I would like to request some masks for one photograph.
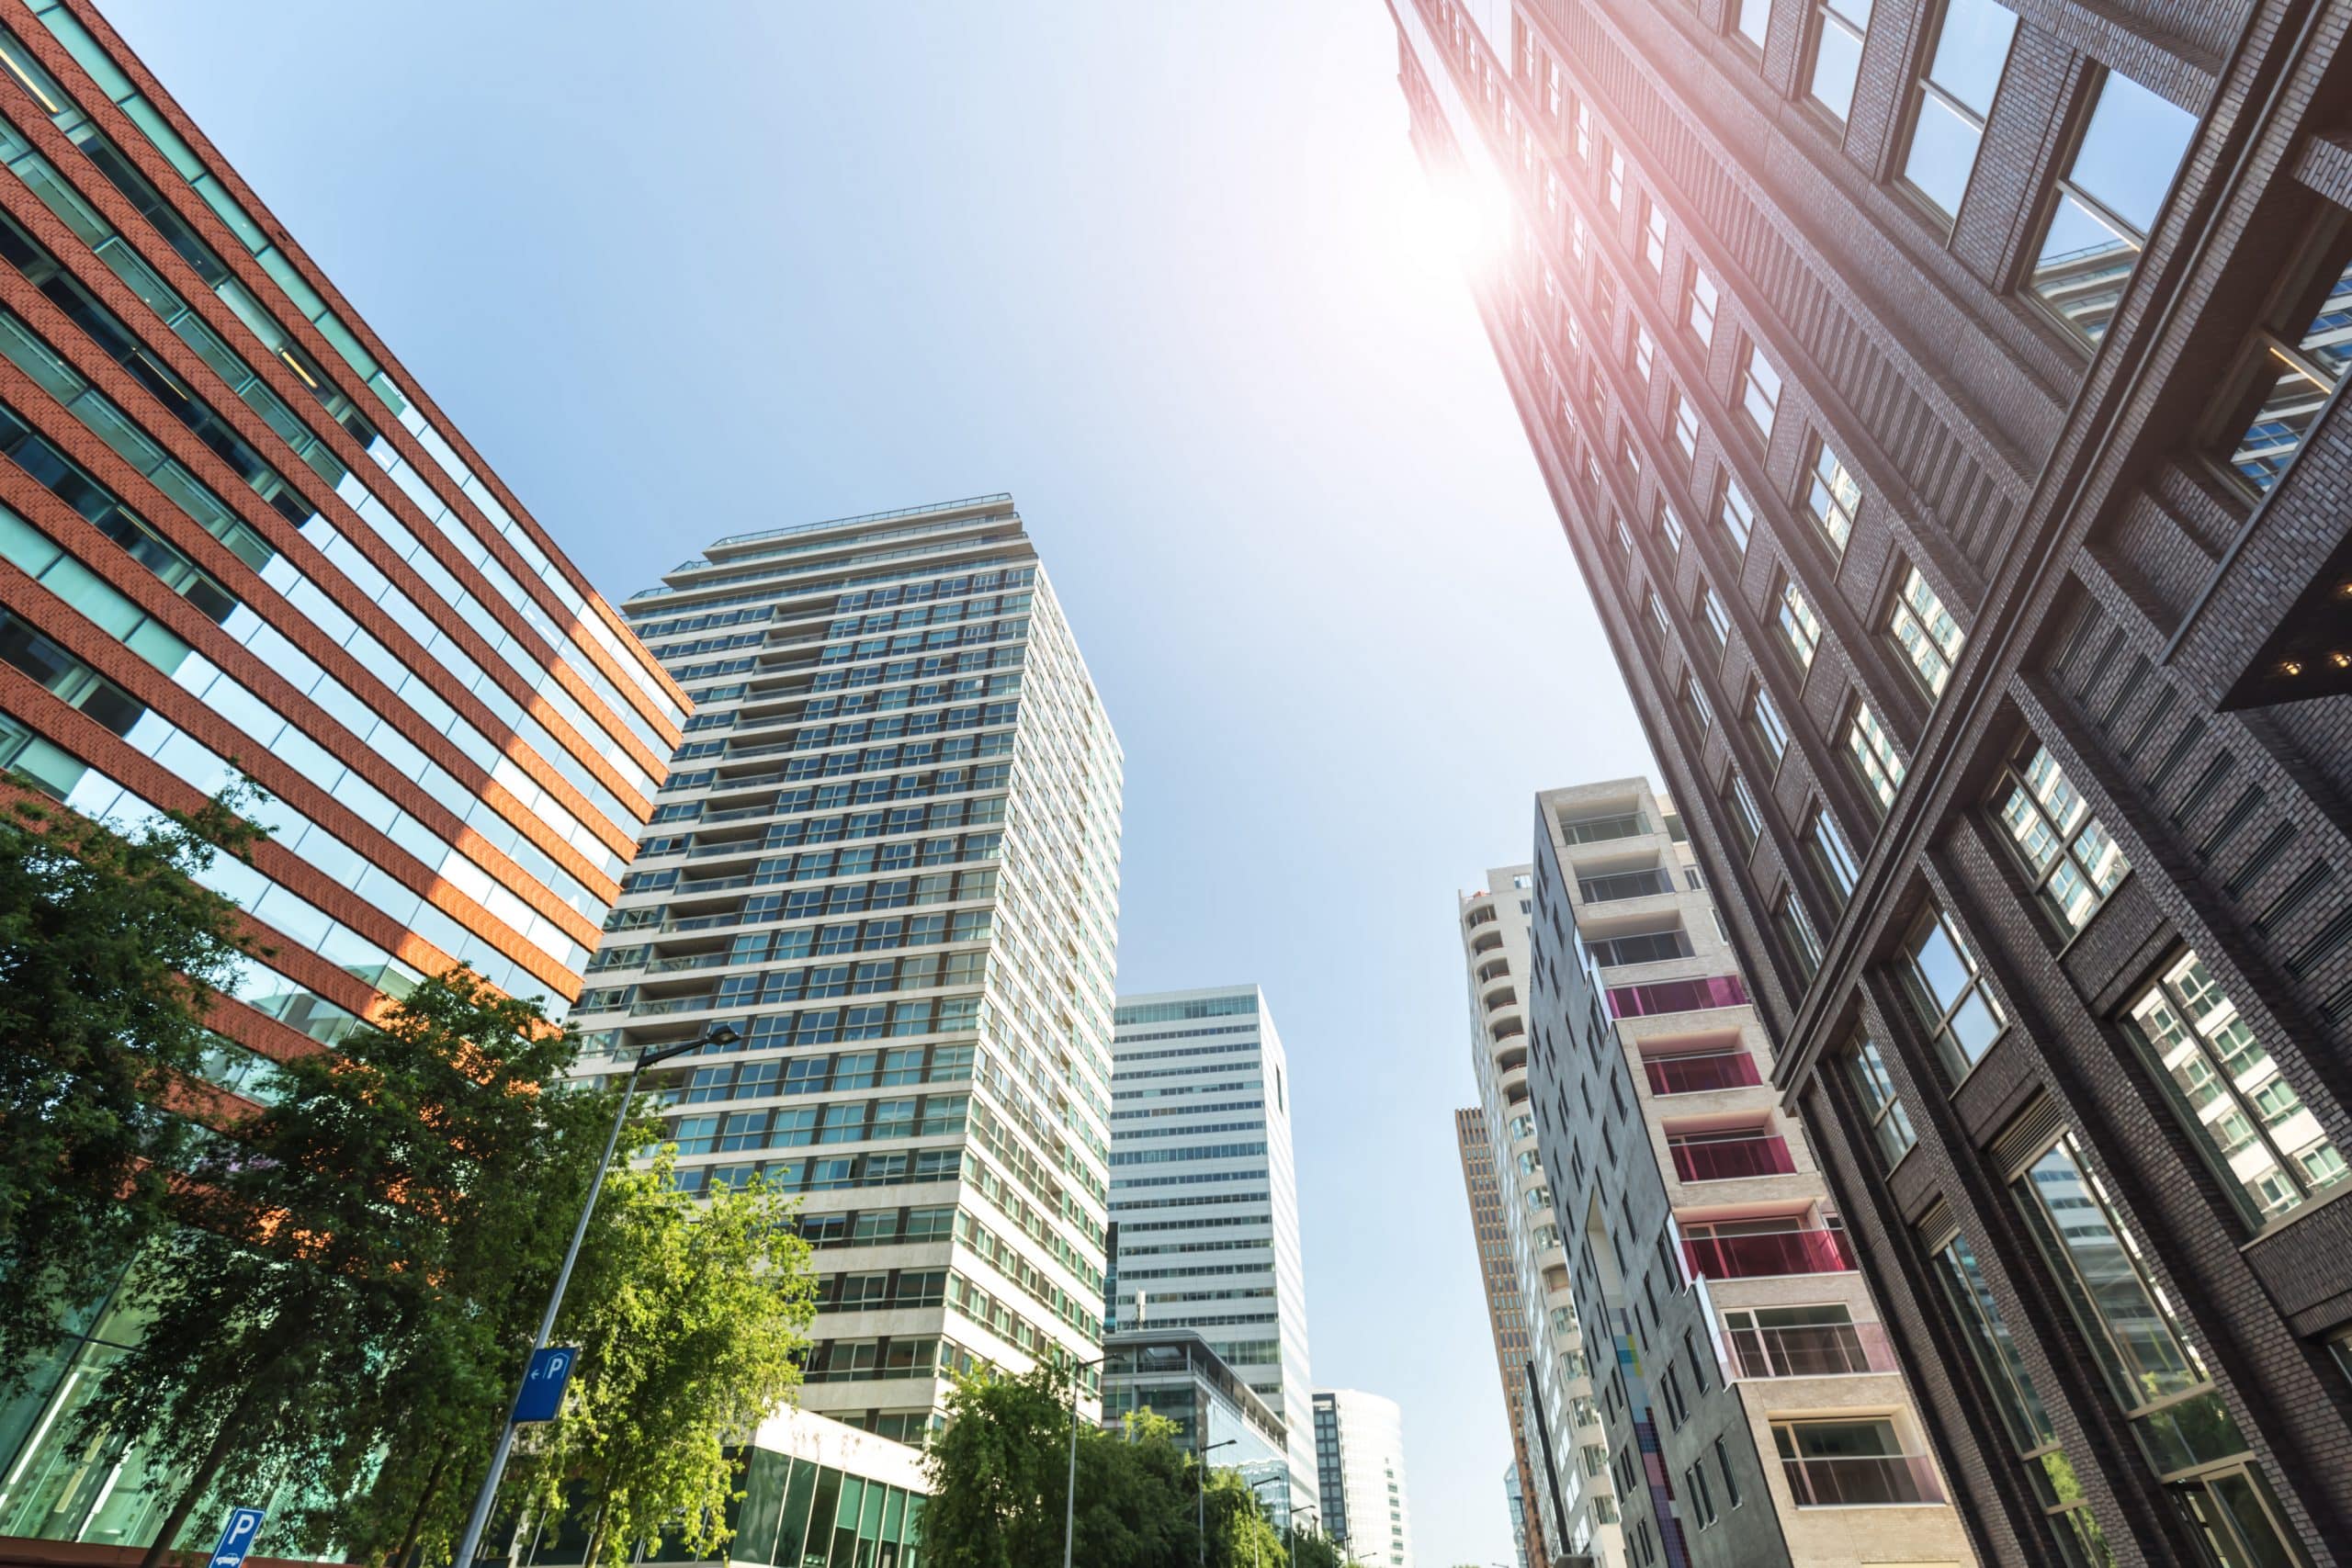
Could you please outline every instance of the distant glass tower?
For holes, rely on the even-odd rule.
[[[1505,1466],[1503,1479],[1514,1547],[1519,1568],[1529,1568],[1527,1517],[1523,1502],[1519,1464],[1515,1461]]]
[[[1010,496],[998,496],[730,536],[627,602],[625,614],[698,708],[575,1012],[590,1035],[587,1066],[607,1072],[643,1048],[731,1024],[735,1043],[680,1063],[671,1089],[682,1184],[697,1191],[763,1176],[805,1196],[800,1225],[818,1250],[820,1296],[803,1404],[840,1421],[906,1441],[922,1441],[955,1371],[1093,1360],[1100,1349],[1122,768],[1119,746]]]
[[[1356,1560],[1373,1568],[1413,1568],[1410,1517],[1407,1497],[1399,1407],[1384,1396],[1353,1390],[1318,1390],[1312,1394],[1317,1459],[1323,1487],[1327,1532]]]
[[[1124,997],[1116,1017],[1112,1205],[1120,1231],[1116,1316],[1122,1329],[1193,1328],[1283,1417],[1288,1427],[1293,1507],[1313,1509],[1319,1488],[1307,1414],[1311,1390],[1285,1055],[1261,992],[1254,985]]]

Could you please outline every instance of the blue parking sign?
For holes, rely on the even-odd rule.
[[[251,1507],[237,1507],[232,1509],[223,1534],[210,1559],[209,1568],[241,1568],[266,1517],[266,1510]]]
[[[577,1347],[549,1347],[535,1352],[510,1419],[515,1424],[549,1422],[558,1417],[569,1374],[579,1352]]]

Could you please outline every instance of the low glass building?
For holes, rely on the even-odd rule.
[[[1219,1469],[1237,1469],[1251,1483],[1288,1474],[1286,1427],[1269,1404],[1238,1377],[1200,1335],[1185,1328],[1152,1328],[1116,1333],[1105,1337],[1102,1382],[1103,1424],[1115,1428],[1128,1415],[1145,1410],[1176,1423],[1176,1442]],[[1280,1528],[1286,1528],[1285,1488],[1269,1488],[1262,1493]]]

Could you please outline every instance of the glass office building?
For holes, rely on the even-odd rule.
[[[269,1063],[340,1042],[380,1001],[460,961],[505,991],[568,1010],[683,728],[684,699],[615,613],[93,7],[43,0],[0,10],[0,761],[9,784],[128,829],[198,804],[243,773],[266,795],[249,808],[273,833],[246,863],[224,856],[203,880],[238,904],[257,943],[215,1014],[210,1077],[232,1096],[265,1094]],[[139,1455],[65,1445],[74,1409],[128,1328],[107,1312],[0,1411],[0,1532],[135,1547],[152,1528]]]
[[[994,496],[725,537],[626,603],[626,618],[697,705],[639,857],[616,903],[575,1016],[588,1035],[583,1071],[611,1072],[644,1049],[731,1025],[736,1040],[664,1070],[682,1181],[695,1191],[761,1177],[801,1197],[800,1226],[817,1250],[820,1303],[802,1397],[807,1408],[905,1442],[923,1441],[956,1371],[1093,1361],[1101,1343],[1121,783],[1120,749],[1012,497]]]

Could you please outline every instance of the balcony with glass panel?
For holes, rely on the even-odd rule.
[[[1772,1219],[1693,1223],[1683,1225],[1682,1251],[1689,1272],[1718,1280],[1852,1271],[1857,1266],[1843,1230],[1803,1224],[1787,1219]]]
[[[1899,1368],[1883,1324],[1853,1321],[1845,1303],[1822,1305],[1733,1309],[1724,1313],[1724,1337],[1731,1352],[1734,1377],[1743,1379],[1781,1379],[1894,1372]]]
[[[1793,1174],[1796,1168],[1787,1139],[1776,1133],[1754,1128],[1668,1133],[1668,1144],[1676,1176],[1683,1182],[1703,1182]]]
[[[1736,1043],[1682,1051],[1644,1049],[1642,1065],[1650,1094],[1660,1097],[1759,1087],[1762,1081],[1758,1065],[1752,1052]]]

